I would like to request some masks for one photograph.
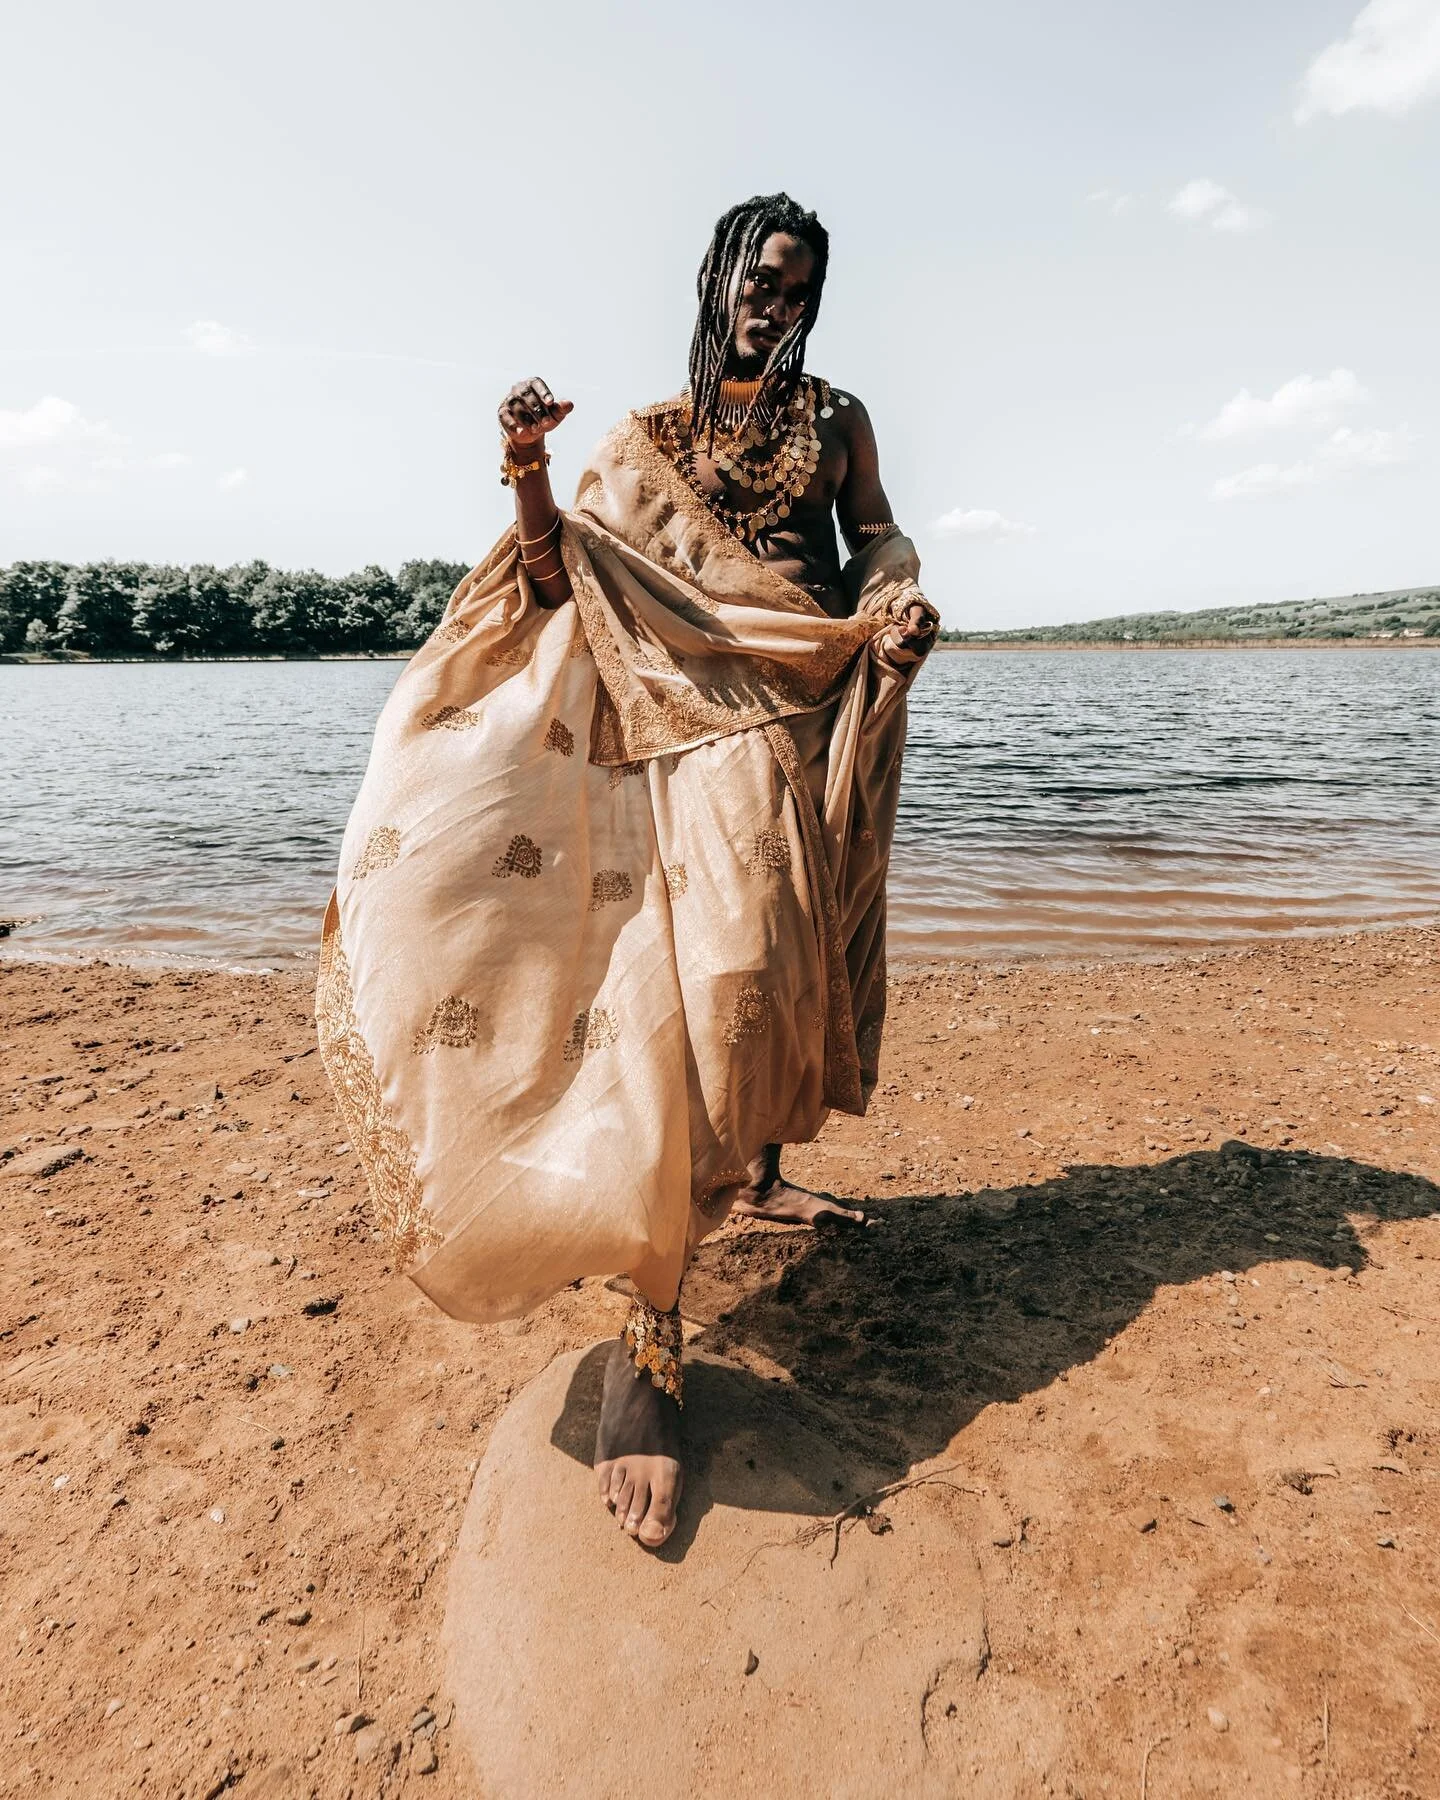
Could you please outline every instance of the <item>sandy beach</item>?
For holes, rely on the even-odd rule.
[[[874,1205],[882,1223],[852,1236],[729,1224],[704,1248],[683,1301],[696,1344],[824,1399],[895,1473],[942,1452],[972,1483],[989,1655],[964,1708],[954,1753],[974,1795],[1440,1796],[1440,1340],[1435,1286],[1440,1257],[1440,931],[1406,929],[1152,962],[910,965],[893,974],[883,1085],[866,1120],[834,1118],[817,1144],[790,1153],[791,1172]],[[473,1476],[506,1402],[557,1356],[615,1332],[625,1301],[599,1280],[563,1293],[524,1322],[476,1331],[438,1315],[389,1267],[317,1060],[303,978],[11,962],[1,965],[0,1505],[4,1564],[0,1792],[133,1796],[474,1795],[437,1649],[452,1551]],[[748,1791],[721,1753],[714,1791]]]

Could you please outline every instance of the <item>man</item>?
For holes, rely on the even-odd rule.
[[[580,1276],[626,1272],[638,1293],[605,1379],[595,1459],[602,1498],[632,1537],[654,1549],[673,1531],[682,1484],[679,1283],[694,1247],[732,1211],[782,1222],[863,1221],[863,1215],[783,1181],[779,1146],[814,1138],[831,1106],[862,1113],[875,1077],[884,1007],[884,886],[904,741],[905,689],[933,639],[937,616],[918,591],[915,551],[891,520],[869,419],[857,398],[805,373],[804,353],[823,290],[829,239],[816,218],[782,194],[749,200],[721,218],[702,267],[688,390],[625,419],[596,450],[572,513],[560,514],[549,486],[545,441],[573,409],[538,378],[517,384],[501,403],[502,478],[515,492],[516,526],[456,592],[443,623],[403,674],[382,715],[325,925],[317,1009],[323,1054],[370,1182],[378,1217],[419,1286],[455,1316],[482,1321],[516,1315]],[[852,554],[842,568],[835,519]]]

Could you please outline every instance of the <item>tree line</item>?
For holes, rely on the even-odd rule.
[[[303,657],[324,654],[414,650],[433,629],[468,565],[440,560],[417,560],[404,563],[396,575],[373,564],[351,575],[333,577],[309,570],[284,572],[259,560],[222,569],[203,564],[186,567],[110,561],[82,564],[22,560],[0,569],[0,654],[76,654],[99,658],[249,656]]]

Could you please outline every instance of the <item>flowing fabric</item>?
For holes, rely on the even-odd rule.
[[[830,1107],[861,1113],[874,1081],[884,1009],[885,884],[914,660],[887,648],[879,634],[918,595],[914,546],[893,532],[846,566],[853,615],[835,620],[722,528],[631,414],[597,450],[560,538],[575,602],[549,611],[534,597],[511,530],[458,588],[439,627],[402,673],[382,713],[325,921],[316,1009],[321,1051],[371,1188],[376,1220],[415,1282],[451,1315],[478,1322],[516,1316],[581,1276],[627,1272],[652,1304],[670,1307],[695,1244],[719,1223],[762,1145],[813,1139]]]

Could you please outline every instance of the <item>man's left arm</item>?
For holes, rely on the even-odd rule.
[[[869,414],[857,397],[835,393],[845,424],[847,440],[847,469],[836,500],[837,516],[846,544],[853,556],[897,528],[880,476],[878,447]],[[886,635],[898,651],[923,655],[934,641],[937,619],[934,609],[917,599],[891,627]]]

